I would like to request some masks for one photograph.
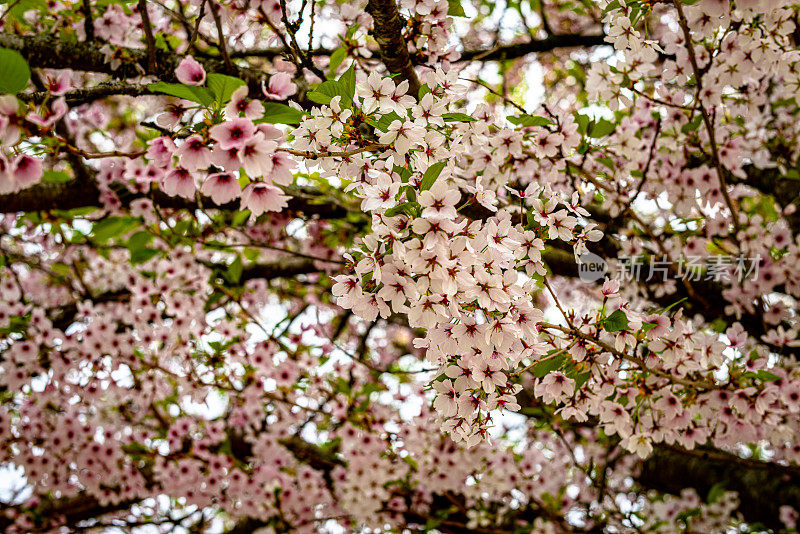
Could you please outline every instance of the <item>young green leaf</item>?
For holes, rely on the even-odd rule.
[[[532,371],[537,378],[542,378],[548,374],[561,368],[568,357],[568,355],[563,353],[562,354],[548,358],[534,365]]]
[[[130,217],[109,217],[94,224],[92,230],[92,235],[96,241],[103,243],[111,239],[122,235],[137,228],[141,222],[138,218]]]
[[[152,91],[180,98],[194,102],[204,106],[209,106],[215,101],[215,97],[207,88],[203,87],[180,84],[173,84],[162,82],[156,82],[147,86]]]
[[[264,113],[263,119],[255,122],[265,122],[273,124],[280,124],[299,125],[305,113],[301,111],[284,104],[275,102],[269,102],[264,104]]]
[[[342,100],[341,102],[342,106],[348,106],[354,101],[355,91],[356,79],[354,66],[351,66],[348,70],[343,73],[337,81],[339,85],[340,94],[342,95]]]
[[[20,53],[14,50],[0,48],[0,94],[16,94],[25,89],[29,80],[31,75],[29,67],[26,61]]]
[[[225,105],[229,102],[234,91],[246,83],[244,80],[226,75],[214,73],[207,74],[207,86],[219,104]]]
[[[476,121],[477,119],[466,114],[458,112],[452,112],[450,113],[444,113],[442,116],[445,122],[467,122]]]
[[[237,255],[234,261],[229,265],[227,270],[224,276],[229,283],[235,284],[240,281],[243,270],[243,265],[241,257]]]
[[[448,0],[448,10],[447,14],[450,16],[459,17],[466,17],[466,14],[463,8],[460,0]]]
[[[551,125],[554,123],[551,120],[544,117],[528,115],[513,116],[508,117],[509,122],[516,125],[520,125],[526,127],[532,127],[537,126],[542,127]]]
[[[612,333],[629,329],[629,323],[626,315],[623,311],[619,309],[615,311],[602,322],[607,331]]]
[[[401,213],[405,213],[411,216],[420,205],[416,202],[408,201],[388,209],[384,214],[388,217],[392,217],[397,215]]]
[[[63,171],[45,170],[43,174],[42,182],[47,183],[63,183],[72,180],[72,176],[68,173]]]
[[[330,57],[329,68],[329,75],[333,76],[338,68],[347,56],[347,51],[345,47],[340,47],[332,53]]]
[[[606,119],[601,118],[593,124],[589,133],[589,137],[595,138],[599,138],[607,136],[615,130],[616,124]]]
[[[429,190],[434,184],[439,175],[440,175],[446,164],[446,162],[437,162],[429,167],[424,174],[422,180],[420,184],[420,190],[423,191]]]

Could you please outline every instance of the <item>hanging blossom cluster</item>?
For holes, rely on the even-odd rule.
[[[333,291],[339,305],[350,308],[367,320],[403,313],[412,328],[426,328],[427,336],[416,341],[417,347],[425,347],[428,360],[441,366],[443,380],[435,385],[440,396],[436,405],[447,420],[445,427],[459,438],[474,444],[490,427],[492,410],[517,406],[513,396],[522,386],[509,383],[507,373],[527,358],[540,356],[547,351],[538,339],[537,326],[543,314],[532,305],[533,282],[527,276],[545,273],[540,255],[546,239],[559,240],[585,251],[585,242],[601,238],[591,225],[578,225],[581,210],[574,202],[532,184],[518,195],[532,206],[535,229],[521,230],[510,208],[498,208],[497,190],[509,181],[497,164],[513,153],[522,156],[522,143],[509,131],[489,132],[488,117],[476,120],[446,111],[464,90],[452,73],[432,72],[427,81],[428,92],[417,102],[407,92],[408,82],[395,83],[375,74],[355,87],[360,104],[354,112],[366,122],[387,123],[378,139],[383,151],[373,158],[359,154],[324,169],[332,176],[355,176],[351,189],[362,199],[361,209],[372,214],[372,232],[352,253],[355,274],[338,276]],[[351,110],[342,110],[338,99],[299,125],[294,147],[319,152],[348,142]],[[552,138],[530,148],[535,155],[544,155],[548,143],[561,144],[567,151],[576,147],[579,137],[539,128],[527,133],[530,139]],[[472,191],[479,206],[490,215],[484,220],[471,220],[458,212],[470,203],[462,198],[461,190]],[[462,170],[463,156],[486,146],[485,157]],[[565,120],[564,131],[570,130],[569,120]]]
[[[303,122],[296,133],[297,148],[314,152],[358,142],[354,126],[363,121],[377,128],[379,145],[353,151],[342,162],[321,164],[329,176],[354,176],[352,188],[362,200],[362,209],[373,214],[372,232],[352,254],[355,274],[339,276],[333,290],[340,304],[368,320],[404,313],[410,326],[427,330],[416,343],[439,368],[435,405],[451,435],[473,444],[486,435],[495,409],[517,409],[517,371],[526,362],[559,369],[537,379],[533,393],[548,403],[564,404],[563,415],[580,420],[597,417],[609,434],[618,434],[627,448],[646,458],[655,442],[679,443],[689,449],[710,439],[720,446],[732,446],[740,436],[764,440],[776,427],[755,424],[769,411],[780,428],[792,420],[797,377],[770,372],[768,351],[740,340],[741,324],[728,329],[728,342],[680,317],[638,313],[618,297],[619,286],[609,281],[603,288],[601,312],[563,316],[569,326],[542,324],[543,314],[534,301],[548,281],[541,256],[546,247],[568,247],[577,256],[587,251],[586,243],[601,240],[604,234],[583,220],[591,215],[582,205],[600,193],[613,215],[631,204],[630,189],[650,167],[660,175],[688,167],[688,182],[657,177],[635,193],[676,191],[676,216],[708,218],[708,229],[726,238],[725,200],[711,165],[687,166],[687,155],[669,150],[682,134],[681,127],[696,119],[677,91],[668,96],[663,88],[675,83],[675,72],[689,73],[693,61],[676,43],[664,51],[678,57],[656,85],[656,97],[675,103],[672,116],[656,118],[653,101],[639,99],[633,117],[624,119],[606,144],[587,158],[578,125],[571,115],[549,110],[514,129],[493,127],[496,117],[479,109],[470,116],[448,110],[462,92],[455,71],[430,73],[420,99],[407,95],[407,82],[396,83],[373,74],[357,87],[355,107],[343,107],[338,97]],[[625,9],[611,10],[611,38],[624,54],[637,54],[632,68],[599,64],[589,72],[599,100],[609,99],[602,87],[624,87],[627,79],[638,81],[657,51],[654,42],[627,42]],[[776,242],[737,235],[736,252],[767,259],[759,264],[765,279],[752,279],[722,292],[730,302],[725,313],[738,314],[737,306],[750,306],[756,295],[787,280],[769,259]],[[785,332],[788,309],[777,302],[767,321],[779,327],[765,334],[762,341],[779,346],[794,343],[794,330]],[[735,174],[745,163],[746,140],[718,146],[719,164]],[[611,187],[591,178],[611,160],[617,174],[631,173],[630,184]],[[622,373],[649,373],[648,396],[632,389]],[[797,247],[790,245],[779,221],[769,227],[789,248],[784,267]],[[687,244],[676,242],[677,250],[702,250],[703,238],[691,238]],[[763,138],[750,140],[756,160],[764,161]],[[576,174],[588,187],[571,192],[565,183]],[[634,239],[621,245],[632,257],[643,252]],[[660,296],[675,293],[675,279],[655,289]],[[788,452],[794,445],[778,436],[774,446]],[[770,13],[780,29],[787,12]],[[714,373],[723,368],[731,375],[720,383]],[[738,82],[720,74],[721,86]],[[687,186],[696,188],[691,198],[683,199]],[[613,325],[620,313],[625,326]],[[373,157],[362,153],[379,148]],[[766,64],[762,76],[773,73]],[[634,102],[620,94],[626,106]]]

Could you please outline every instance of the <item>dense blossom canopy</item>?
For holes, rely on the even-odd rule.
[[[628,533],[794,532],[800,508],[800,143],[800,4],[787,0],[367,0],[343,3],[298,0],[14,0],[0,7],[0,526],[6,532],[281,532]]]

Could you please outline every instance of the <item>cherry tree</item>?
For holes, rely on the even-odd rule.
[[[0,525],[6,532],[342,532],[549,533],[796,532],[800,500],[800,211],[800,5],[790,0],[361,0],[343,3],[288,0],[11,0],[0,7]]]

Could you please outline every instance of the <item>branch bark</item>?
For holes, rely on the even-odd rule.
[[[374,22],[373,29],[373,35],[379,46],[383,63],[392,74],[397,74],[403,80],[408,81],[409,85],[408,93],[416,99],[419,92],[420,84],[409,54],[407,44],[401,34],[405,23],[399,14],[395,0],[369,0],[366,10],[372,17]]]
[[[25,58],[32,67],[40,68],[71,69],[79,71],[105,73],[119,80],[139,77],[144,75],[157,76],[161,81],[176,82],[175,70],[183,56],[157,48],[153,52],[155,64],[148,60],[148,50],[119,47],[114,48],[115,56],[122,61],[117,68],[113,68],[108,58],[101,50],[100,45],[94,42],[70,42],[49,34],[31,35],[23,36],[0,32],[0,47],[7,48],[17,51]],[[234,66],[230,72],[222,59],[207,57],[198,57],[206,72],[231,73],[247,82],[251,97],[262,97],[261,83],[269,80],[269,75],[254,69]]]
[[[760,523],[769,528],[780,530],[779,510],[784,504],[800,510],[800,474],[797,469],[773,463],[744,459],[719,450],[701,450],[688,451],[672,446],[660,445],[644,463],[637,481],[644,487],[678,495],[684,488],[694,488],[702,498],[706,497],[713,486],[718,483],[727,490],[737,492],[739,497],[739,510],[749,523]]]
[[[527,41],[523,43],[501,46],[488,50],[466,50],[462,52],[459,62],[476,61],[488,61],[514,59],[533,53],[551,51],[558,48],[581,47],[591,47],[605,45],[611,46],[605,40],[605,34],[578,35],[574,34],[567,35],[551,35],[544,39]]]
[[[67,182],[54,184],[42,183],[15,193],[0,195],[0,213],[10,213],[61,210],[67,210],[84,207],[101,206],[100,197],[101,191],[93,180],[77,178]],[[126,203],[139,198],[150,198],[157,207],[169,209],[181,209],[194,210],[203,208],[233,211],[241,209],[238,201],[218,205],[208,197],[201,197],[197,200],[169,196],[159,190],[152,190],[147,193],[133,193],[121,187],[116,191],[122,202]],[[347,215],[348,209],[317,193],[311,188],[287,188],[286,193],[291,196],[287,207],[289,211],[329,218],[342,218]]]

